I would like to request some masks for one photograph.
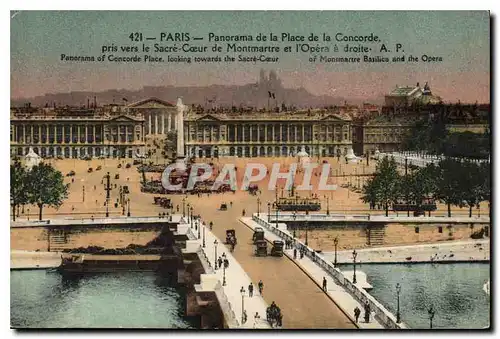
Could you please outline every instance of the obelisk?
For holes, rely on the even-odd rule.
[[[182,103],[182,99],[178,97],[177,104],[177,113],[176,117],[177,133],[177,159],[180,160],[184,160],[185,158],[184,147],[184,140],[183,121],[184,111],[186,110],[186,106]]]

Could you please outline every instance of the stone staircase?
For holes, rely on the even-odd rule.
[[[379,246],[384,244],[385,229],[385,225],[381,227],[370,227],[367,231],[367,244],[371,246]]]
[[[50,248],[50,252],[54,252],[61,251],[68,248],[71,248],[71,244],[69,240],[64,231],[52,231],[48,233]]]

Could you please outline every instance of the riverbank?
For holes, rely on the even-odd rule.
[[[61,253],[57,252],[47,252],[31,251],[15,250],[11,250],[10,261],[10,270],[46,269],[58,267],[61,263]]]
[[[489,239],[482,239],[480,240],[473,240],[449,242],[402,246],[381,247],[356,250],[357,255],[356,262],[366,264],[375,264],[416,263],[447,263],[470,262],[489,262],[490,258],[490,243]],[[337,264],[352,264],[353,260],[352,251],[337,251]],[[335,252],[324,252],[322,253],[326,260],[333,262],[335,261]]]

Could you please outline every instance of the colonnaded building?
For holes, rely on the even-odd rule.
[[[351,118],[323,110],[307,110],[309,111],[285,112],[216,113],[198,114],[191,112],[184,118],[185,146],[187,155],[197,157],[237,156],[242,157],[274,157],[295,155],[304,147],[307,153],[314,156],[334,156],[347,153],[348,149],[352,147],[351,132]]]
[[[34,152],[43,157],[59,157],[70,158],[93,157],[123,157],[132,158],[144,156],[147,136],[162,136],[169,131],[176,129],[174,117],[177,111],[174,105],[156,98],[150,98],[127,105],[107,105],[99,107],[95,104],[84,107],[52,107],[36,108],[28,104],[24,107],[12,108],[10,114],[11,128],[10,133],[11,155],[21,156],[27,154],[31,146]]]

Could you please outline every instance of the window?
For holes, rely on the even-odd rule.
[[[419,234],[419,227],[415,227],[415,233],[418,234]]]
[[[443,228],[444,227],[440,226],[438,228],[438,233],[443,233]]]

